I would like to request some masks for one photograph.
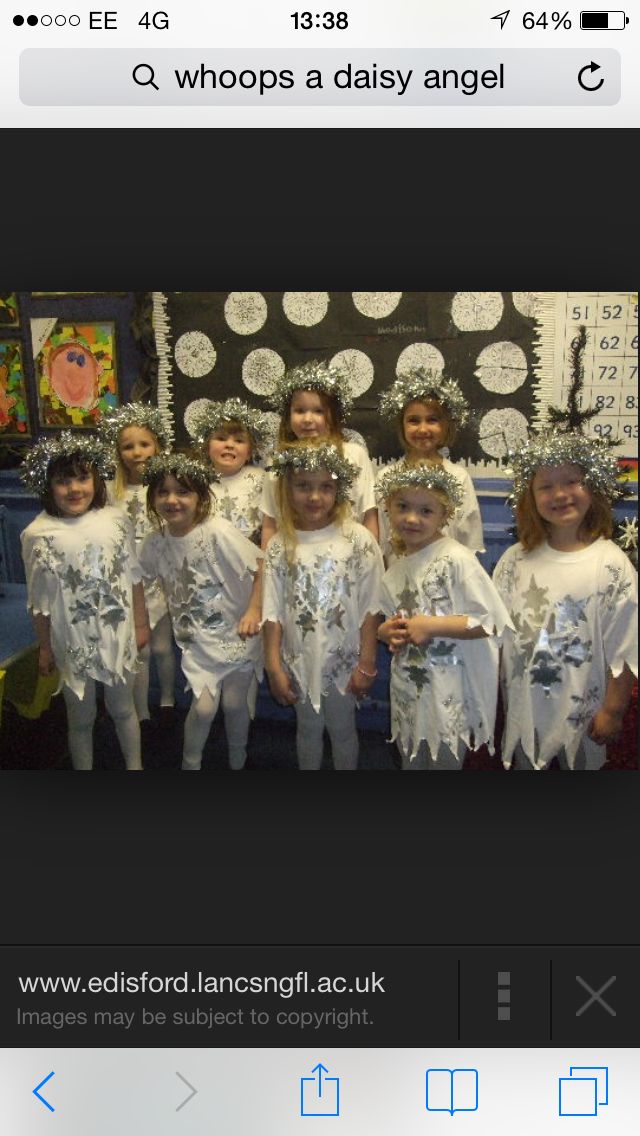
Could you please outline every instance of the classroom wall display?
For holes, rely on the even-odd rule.
[[[398,374],[415,366],[431,368],[457,380],[474,410],[474,424],[460,435],[451,455],[481,477],[500,471],[508,449],[525,439],[533,410],[537,360],[539,294],[531,292],[205,292],[153,293],[159,363],[158,404],[172,419],[178,445],[187,442],[186,420],[200,399],[221,399],[235,395],[262,409],[272,382],[286,368],[316,357],[342,367],[348,373],[356,400],[348,426],[365,438],[373,457],[385,461],[398,454],[399,444],[392,427],[380,420],[377,409],[380,393],[394,381]]]
[[[588,434],[621,441],[618,450],[620,458],[638,459],[638,294],[630,292],[556,292],[539,294],[537,318],[539,329],[539,360],[536,370],[534,425],[544,425],[548,404],[565,405],[570,378],[569,353],[579,326],[586,327],[587,341],[583,357],[584,385],[581,397],[584,407],[594,406],[599,414],[587,423],[585,429]]]
[[[16,328],[20,325],[17,292],[9,292],[7,293],[0,293],[0,330],[7,328]]]
[[[29,438],[31,434],[21,341],[14,339],[0,340],[0,441]]]
[[[114,322],[78,322],[58,321],[54,318],[31,319],[31,329],[40,425],[44,427],[56,427],[95,428],[98,417],[108,408],[117,406],[119,402],[117,384],[115,326]]]

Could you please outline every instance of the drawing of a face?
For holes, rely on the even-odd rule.
[[[89,349],[74,341],[70,341],[56,348],[51,354],[48,361],[49,379],[52,390],[65,406],[80,408],[89,412],[98,402],[98,379],[100,372],[100,365]]]

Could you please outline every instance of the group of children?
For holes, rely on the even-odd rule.
[[[547,769],[555,758],[566,769],[598,769],[605,761],[605,745],[618,733],[637,669],[636,572],[610,537],[617,464],[606,444],[569,431],[536,436],[511,457],[519,541],[501,557],[491,581],[474,554],[483,549],[481,518],[468,472],[442,455],[470,411],[456,381],[419,368],[401,376],[380,399],[380,414],[395,421],[405,455],[375,477],[366,448],[343,436],[352,398],[345,374],[316,360],[284,372],[269,399],[282,418],[277,444],[264,470],[267,418],[238,399],[211,403],[190,422],[191,453],[169,453],[161,413],[146,404],[129,404],[104,417],[97,439],[66,432],[36,445],[25,460],[24,479],[41,497],[43,510],[21,535],[30,604],[37,632],[41,673],[58,668],[68,716],[69,746],[74,769],[91,769],[96,680],[101,682],[128,769],[141,769],[140,726],[148,717],[149,660],[154,658],[160,681],[160,716],[173,714],[174,637],[192,700],[184,728],[183,769],[198,770],[213,718],[222,702],[230,769],[244,768],[249,727],[264,666],[275,701],[295,708],[299,768],[320,769],[326,728],[335,769],[357,769],[356,706],[375,682],[378,639],[391,651],[391,724],[404,770],[459,770],[467,752],[486,744],[493,753],[499,674],[505,711],[502,763],[519,770]]]

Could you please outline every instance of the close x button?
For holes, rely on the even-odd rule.
[[[640,1012],[640,948],[616,948],[582,948],[572,952],[567,948],[554,954],[552,969],[552,1038],[555,1045],[571,1044],[628,1045],[630,1039],[637,1031]]]

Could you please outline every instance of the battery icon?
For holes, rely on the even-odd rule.
[[[580,11],[580,28],[587,30],[624,30],[625,26],[629,23],[629,19],[623,11]]]

